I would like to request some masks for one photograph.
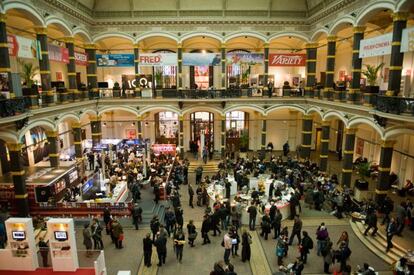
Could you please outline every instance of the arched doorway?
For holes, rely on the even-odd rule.
[[[170,111],[160,112],[154,115],[155,125],[155,139],[156,143],[165,144],[178,144],[179,127],[178,118],[178,114]]]
[[[212,146],[214,149],[214,114],[210,112],[194,112],[190,114],[190,122],[191,130],[190,132],[191,142],[197,142],[200,146],[201,138],[202,134],[204,134],[204,145],[208,147],[209,152]]]
[[[226,113],[226,147],[233,152],[236,151],[247,151],[249,147],[249,113],[241,111],[232,111]]]

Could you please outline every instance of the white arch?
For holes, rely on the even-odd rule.
[[[309,108],[306,113],[308,114],[317,113],[320,117],[322,121],[324,115],[322,110],[318,107],[312,106],[314,107]]]
[[[351,24],[353,27],[355,24],[355,20],[352,16],[348,15],[342,17],[338,20],[329,28],[328,35],[336,35],[337,32],[339,27],[345,24]]]
[[[81,121],[83,120],[86,115],[88,120],[89,119],[89,115],[96,116],[96,110],[95,110],[91,108],[86,108],[81,110],[79,116],[79,120]]]
[[[238,111],[245,111],[242,109],[246,109],[259,112],[260,114],[264,115],[264,111],[265,112],[263,108],[259,106],[255,105],[238,105],[234,106],[230,106],[224,109],[223,113],[226,114],[227,112]]]
[[[4,12],[6,12],[9,10],[14,9],[23,10],[31,14],[38,21],[34,24],[36,25],[41,26],[46,26],[45,22],[42,16],[36,9],[36,8],[31,5],[26,2],[28,1],[12,0],[6,0],[3,2]]]
[[[79,116],[75,115],[77,114],[71,113],[65,113],[64,115],[59,118],[56,122],[57,127],[60,123],[61,123],[66,119],[70,118],[76,120],[74,121],[78,122],[80,121]]]
[[[84,36],[85,37],[87,41],[84,42],[90,43],[92,42],[92,38],[87,30],[82,27],[77,27],[72,30],[73,36],[77,35],[75,34],[80,34]]]
[[[268,40],[266,36],[262,34],[257,32],[241,31],[239,32],[237,32],[231,33],[224,38],[224,42],[226,43],[230,40],[234,38],[246,36],[250,37],[254,37],[259,39],[266,43]]]
[[[325,28],[326,27],[321,27],[323,28],[318,29],[314,32],[312,33],[310,41],[315,41],[315,39],[319,36],[317,35],[324,34],[325,34],[327,37],[329,33],[329,29]]]
[[[349,120],[348,128],[354,128],[361,124],[365,124],[371,126],[379,135],[381,139],[384,139],[384,129],[380,126],[371,118],[362,117],[358,116],[359,117],[354,117]]]
[[[374,12],[378,10],[389,9],[392,11],[396,10],[395,9],[395,5],[394,1],[390,0],[382,0],[378,1],[375,1],[375,4],[371,4],[367,5],[367,8],[363,10],[363,12],[359,14],[355,21],[357,26],[364,25],[365,25],[367,20],[369,19],[369,15]]]
[[[40,126],[46,129],[47,130],[55,130],[56,128],[55,124],[51,121],[48,119],[41,119],[30,122],[26,127],[25,127],[18,132],[18,141],[20,141],[25,134],[26,132],[35,127]]]
[[[146,32],[137,36],[135,40],[135,43],[137,43],[147,38],[156,37],[162,37],[171,39],[178,43],[179,42],[179,38],[175,35],[171,33],[167,32]]]
[[[306,112],[304,108],[302,106],[294,104],[290,105],[288,104],[285,104],[281,105],[274,105],[265,110],[264,115],[266,116],[272,112],[278,110],[288,109],[292,109],[301,112],[302,114],[306,114]]]
[[[401,1],[397,4],[396,11],[400,12],[401,11],[408,11],[409,7],[410,9],[410,4],[412,7],[413,3],[412,0],[399,0]]]
[[[179,108],[171,106],[148,106],[150,107],[145,107],[139,110],[139,115],[142,115],[146,113],[147,112],[158,111],[170,111],[178,114],[179,116],[181,112],[181,111]]]
[[[138,112],[136,108],[125,106],[107,106],[109,107],[104,107],[100,109],[99,110],[98,115],[100,116],[106,112],[111,111],[115,111],[120,110],[128,112],[136,116],[138,116]]]
[[[211,112],[215,112],[222,116],[224,115],[223,110],[217,107],[201,105],[199,106],[193,106],[185,108],[182,110],[181,114],[184,115],[188,113],[197,112],[204,112],[202,111]]]
[[[60,26],[61,27],[63,27],[64,31],[63,31],[65,36],[69,36],[69,37],[73,35],[73,33],[71,29],[67,24],[66,22],[59,18],[54,16],[49,16],[46,20],[45,24],[48,26],[52,24],[56,24]]]
[[[344,124],[346,128],[348,124],[348,120],[345,116],[344,113],[338,111],[330,110],[323,115],[322,119],[325,120],[330,120],[332,118],[336,118],[340,120],[344,123]]]
[[[310,41],[308,36],[300,32],[294,32],[296,31],[288,32],[284,31],[286,32],[282,32],[276,33],[271,35],[267,40],[269,43],[273,40],[278,38],[285,37],[294,37],[302,40],[306,42],[308,42]]]
[[[395,127],[388,129],[385,130],[384,137],[385,140],[394,139],[399,136],[402,135],[410,135],[414,136],[414,129],[404,127],[404,128],[397,127],[393,128]]]
[[[132,43],[134,43],[134,37],[126,33],[122,32],[118,32],[114,31],[115,32],[106,32],[100,33],[94,36],[93,37],[92,42],[95,43],[103,39],[113,37],[123,38],[130,41]]]
[[[179,42],[182,43],[186,40],[191,38],[199,36],[203,36],[215,39],[219,41],[221,43],[223,42],[223,38],[219,34],[212,32],[191,32],[185,34],[179,38]]]
[[[6,130],[2,130],[0,133],[0,139],[1,139],[7,143],[18,143],[18,138],[15,131]]]

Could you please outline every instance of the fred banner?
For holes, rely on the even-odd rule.
[[[177,54],[175,53],[143,53],[139,55],[139,66],[177,66],[178,62]]]

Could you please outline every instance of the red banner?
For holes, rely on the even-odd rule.
[[[269,66],[294,67],[292,66],[306,66],[306,54],[270,54],[269,57]]]
[[[76,65],[85,66],[87,66],[88,62],[87,63],[88,59],[86,53],[78,52],[75,51],[74,55],[75,59],[75,61]]]
[[[69,53],[67,48],[63,48],[55,45],[49,44],[48,47],[49,60],[51,61],[62,62],[68,64],[69,62]]]

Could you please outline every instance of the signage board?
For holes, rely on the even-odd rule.
[[[139,55],[139,66],[177,66],[178,62],[177,54],[175,53],[143,53]]]
[[[289,67],[302,66],[306,66],[306,54],[269,54],[269,66]]]

